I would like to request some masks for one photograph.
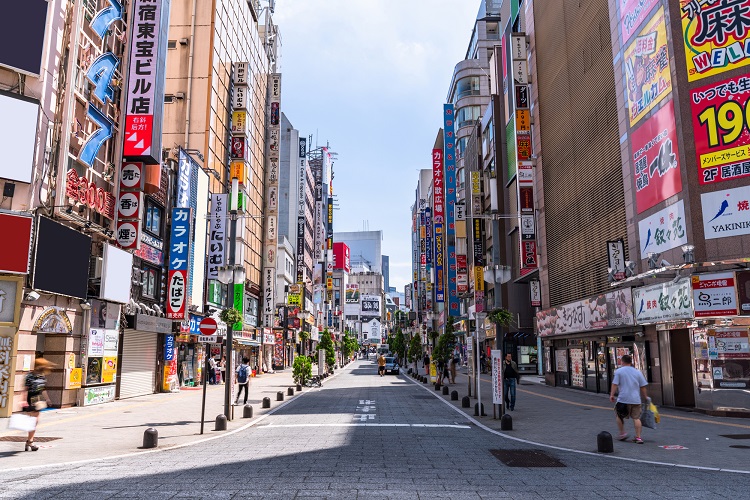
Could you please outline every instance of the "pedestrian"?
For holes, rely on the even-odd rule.
[[[217,364],[215,359],[213,356],[209,356],[208,363],[209,361],[209,384],[211,385],[215,385],[216,383],[216,374]]]
[[[643,444],[641,437],[642,424],[640,419],[642,406],[642,400],[645,401],[647,397],[647,381],[640,371],[632,366],[632,357],[624,354],[621,359],[622,366],[615,370],[611,386],[610,401],[616,403],[615,407],[616,419],[619,431],[618,439],[622,441],[626,440],[628,435],[624,428],[624,419],[629,418],[633,420],[635,431],[635,437],[633,441],[638,444]]]
[[[384,355],[381,353],[379,356],[377,361],[378,365],[378,372],[381,377],[384,376],[385,372],[385,367],[386,361]]]
[[[222,356],[219,366],[220,375],[221,379],[222,382],[226,383],[226,356]]]
[[[27,393],[26,400],[27,404],[22,411],[37,420],[33,430],[29,430],[27,439],[25,445],[25,451],[37,451],[38,447],[34,445],[34,438],[36,426],[39,421],[39,413],[49,405],[49,398],[46,389],[47,377],[56,365],[43,358],[36,358],[34,365],[34,369],[25,377],[25,386]]]
[[[429,354],[425,353],[423,360],[423,367],[425,371],[425,375],[429,377],[430,358]]]
[[[456,383],[456,379],[457,367],[460,362],[460,359],[457,354],[454,353],[454,357],[451,359],[450,366],[450,381],[451,385]]]
[[[486,367],[487,357],[485,353],[481,351],[480,360],[480,365],[481,373],[486,373]]]
[[[510,411],[513,411],[515,406],[516,392],[516,387],[517,383],[520,383],[520,375],[517,364],[512,359],[512,355],[507,352],[503,364],[503,386],[504,398],[506,406]]]
[[[243,404],[247,404],[248,398],[248,393],[250,374],[249,359],[246,357],[242,357],[242,362],[237,369],[237,380],[239,387],[236,400],[235,405],[239,404],[240,395],[241,395],[244,388],[244,400]]]

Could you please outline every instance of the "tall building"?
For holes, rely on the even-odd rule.
[[[382,275],[382,246],[383,232],[380,230],[376,231],[334,232],[334,241],[346,243],[349,247],[350,251],[351,264],[353,268],[363,266],[372,272],[376,272]]]
[[[384,288],[386,292],[390,289],[389,275],[390,273],[390,260],[388,255],[382,255],[381,260],[382,263],[381,266],[384,282]]]

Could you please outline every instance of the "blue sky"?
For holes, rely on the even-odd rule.
[[[334,214],[334,232],[362,230],[366,221],[368,230],[383,230],[383,254],[390,256],[390,284],[400,290],[411,280],[411,231],[410,208],[414,201],[419,168],[431,168],[431,150],[442,121],[442,112],[454,66],[464,58],[480,2],[473,0],[278,0],[274,20],[281,32],[282,110],[303,137],[313,133],[313,145],[323,146],[327,141],[338,156],[334,166],[334,191],[340,208]]]

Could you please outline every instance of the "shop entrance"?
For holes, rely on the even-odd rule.
[[[693,380],[690,337],[687,330],[670,330],[670,351],[672,370],[674,398],[674,406],[695,407],[695,397]]]

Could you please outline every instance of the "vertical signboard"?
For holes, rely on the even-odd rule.
[[[126,249],[137,249],[140,245],[140,239],[143,198],[143,184],[144,164],[139,162],[122,162],[120,170],[120,179],[117,206],[117,229],[116,238],[119,245]],[[69,178],[68,188],[71,184]]]
[[[668,48],[667,33],[663,7],[660,7],[652,18],[625,49],[623,55],[623,71],[626,81],[626,100],[630,126],[633,126],[671,92],[672,88]]]
[[[682,190],[676,134],[676,130],[674,114],[674,101],[670,100],[662,108],[639,127],[632,132],[632,159],[634,167],[636,196],[636,210],[640,213],[664,201]]]
[[[164,86],[166,67],[166,56],[170,6],[170,0],[133,0],[133,10],[129,49],[128,88],[126,96],[125,122],[123,156],[143,161],[148,164],[160,164],[162,152],[161,128],[164,102]]]
[[[443,104],[444,128],[444,157],[445,179],[445,198],[446,234],[447,238],[446,242],[448,262],[448,287],[449,301],[448,314],[455,316],[460,315],[460,302],[458,298],[456,268],[455,225],[455,208],[457,193],[456,174],[454,104]]]
[[[213,194],[211,200],[211,209],[209,231],[208,265],[207,270],[207,279],[218,280],[218,268],[225,265],[226,245],[227,236],[226,229],[227,210],[228,194]]]
[[[172,221],[170,235],[168,278],[167,288],[168,292],[166,318],[174,320],[181,320],[186,319],[188,282],[189,278],[189,261],[191,241],[192,208],[174,207],[172,211]]]
[[[296,266],[296,282],[303,282],[305,277],[305,238],[306,216],[307,157],[307,144],[305,138],[299,138],[298,149],[298,186],[297,229]]]
[[[750,64],[750,48],[748,44],[750,32],[750,0],[680,0],[680,6],[682,26],[682,38],[685,48],[688,80],[693,81],[742,67]]]
[[[698,88],[691,91],[691,103],[694,137],[700,184],[708,184],[750,176],[750,77],[742,75]],[[750,50],[750,40],[748,40],[748,50]]]
[[[275,302],[276,266],[278,236],[277,220],[278,214],[278,200],[274,193],[278,194],[279,182],[278,169],[280,137],[280,127],[279,123],[281,88],[281,76],[278,72],[269,75],[268,81],[270,109],[270,120],[267,128],[268,134],[267,155],[269,166],[266,170],[266,180],[265,220],[266,226],[263,257],[263,311],[264,325],[272,328]]]
[[[443,153],[442,149],[433,149],[432,154],[433,180],[433,204],[434,250],[435,272],[435,301],[443,304],[445,297],[444,264],[444,238],[443,229],[445,221],[445,214],[444,209],[445,195],[443,171]]]
[[[484,312],[484,296],[485,292],[483,268],[484,266],[484,234],[482,220],[474,217],[473,225],[474,277],[474,286],[475,312]]]

